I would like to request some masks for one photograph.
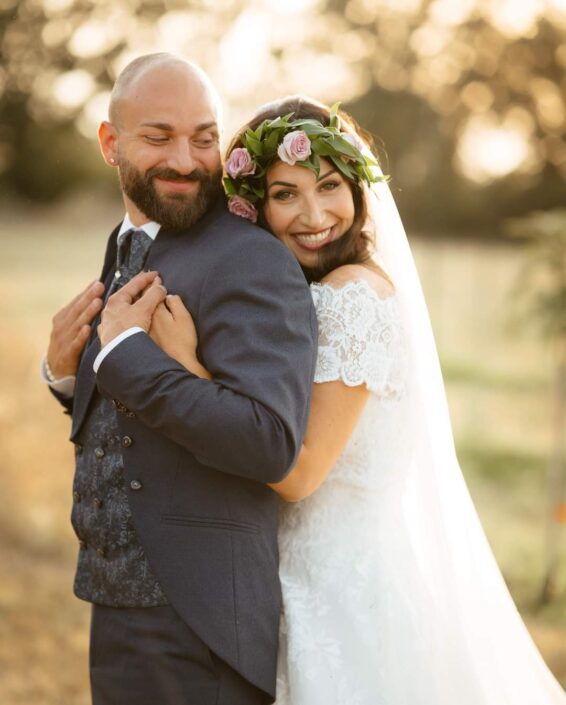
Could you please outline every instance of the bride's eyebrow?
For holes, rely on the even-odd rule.
[[[279,181],[275,181],[269,185],[268,189],[274,186],[278,185],[291,188],[297,188],[297,185],[289,182]],[[317,180],[319,182],[323,180],[329,176],[337,171],[336,169],[332,169],[325,174],[319,177]]]
[[[317,181],[321,181],[337,171],[336,169],[332,169],[325,174],[319,177]]]
[[[297,185],[292,183],[281,181],[273,181],[268,187],[268,189],[274,186],[278,185],[293,188],[297,188]]]

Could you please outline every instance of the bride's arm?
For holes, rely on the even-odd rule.
[[[324,480],[340,454],[358,421],[368,397],[366,385],[350,387],[338,381],[314,385],[306,434],[296,464],[284,480],[271,486],[285,501],[298,501],[310,495]],[[149,333],[154,341],[170,356],[199,377],[211,380],[211,375],[199,361],[196,354],[198,339],[193,319],[178,296],[169,296],[156,310]]]
[[[369,393],[365,385],[350,387],[339,381],[334,381],[314,385],[307,429],[297,462],[285,479],[279,483],[270,485],[284,500],[292,502],[301,500],[313,493],[323,482],[338,458],[358,422],[368,398]]]
[[[296,464],[282,482],[270,485],[285,501],[298,501],[312,494],[323,482],[340,455],[359,420],[369,396],[369,391],[365,384],[351,387],[340,381],[315,383],[312,394],[311,406],[305,438]],[[385,298],[393,293],[394,288],[388,276],[377,266],[370,268],[360,265],[344,265],[330,272],[322,281],[335,287],[339,288],[355,280],[364,279],[375,291],[378,296]]]

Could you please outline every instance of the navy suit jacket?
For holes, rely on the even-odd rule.
[[[120,434],[132,440],[124,449],[125,478],[136,528],[150,564],[173,607],[210,648],[248,680],[274,697],[280,606],[277,537],[278,496],[265,484],[283,479],[296,460],[305,432],[316,358],[316,317],[309,289],[295,258],[278,240],[265,231],[227,212],[223,198],[188,231],[177,233],[161,230],[152,246],[146,268],[158,270],[169,293],[179,294],[193,316],[199,335],[199,357],[214,379],[201,380],[168,356],[143,332],[129,337],[108,354],[95,376],[91,366],[100,346],[94,329],[79,366],[74,398],[67,406],[72,413],[72,441],[80,442],[81,430],[97,383],[101,393],[117,401]],[[108,286],[114,272],[117,229],[110,236],[102,278]]]

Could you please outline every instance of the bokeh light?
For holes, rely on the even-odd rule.
[[[116,174],[100,157],[96,138],[99,122],[106,119],[111,85],[123,68],[136,57],[154,51],[170,51],[201,65],[220,90],[226,120],[223,143],[265,102],[290,93],[307,93],[329,103],[340,101],[373,136],[415,252],[439,346],[460,458],[505,577],[552,669],[566,683],[566,565],[560,561],[552,604],[537,606],[558,526],[549,517],[565,517],[566,498],[556,503],[547,468],[553,449],[553,406],[565,386],[558,375],[566,366],[563,340],[545,338],[562,323],[566,210],[566,0],[183,0],[0,0],[0,197],[3,231],[2,364],[0,368],[0,440],[3,450],[0,492],[11,504],[0,518],[0,560],[10,567],[0,584],[0,605],[6,637],[0,643],[0,702],[87,705],[87,610],[70,598],[75,547],[67,517],[72,457],[65,444],[68,418],[57,412],[36,373],[49,336],[50,316],[97,274],[106,235],[123,214]],[[520,239],[509,244],[506,234],[509,217],[518,218]],[[514,306],[526,292],[528,300],[517,316]]]

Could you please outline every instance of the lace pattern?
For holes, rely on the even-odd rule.
[[[396,294],[382,299],[365,280],[353,280],[338,289],[327,283],[310,285],[319,323],[319,343],[315,382],[320,383],[340,380],[350,387],[366,383],[369,390],[384,399],[396,399],[403,395],[404,355],[403,337]]]
[[[455,574],[450,565],[441,565],[443,557],[426,572],[419,558],[419,533],[415,533],[414,506],[404,500],[422,466],[415,466],[420,419],[413,420],[412,388],[409,384],[405,332],[400,322],[397,296],[382,300],[366,282],[354,281],[337,290],[327,284],[312,287],[319,323],[320,346],[316,382],[340,380],[349,385],[366,384],[371,392],[358,423],[331,472],[319,489],[301,502],[280,504],[279,543],[283,609],[277,679],[277,705],[543,705],[566,705],[565,696],[528,640],[522,648],[520,640],[529,638],[513,607],[509,597],[495,589],[490,603],[493,612],[502,606],[500,627],[493,632],[496,648],[486,636],[491,631],[482,614],[475,614],[476,594],[467,603],[473,609],[458,613],[460,592],[453,596],[454,583],[442,580]],[[424,529],[433,532],[440,517],[430,516]],[[474,548],[464,554],[475,557]],[[440,578],[433,571],[440,565]]]
[[[396,295],[382,300],[365,280],[356,280],[338,288],[327,283],[311,285],[319,326],[319,344],[315,383],[340,380],[349,386],[366,384],[371,394],[357,426],[324,484],[311,496],[299,503],[281,504],[279,540],[284,613],[281,628],[276,705],[392,705],[382,687],[381,668],[385,666],[382,624],[384,604],[392,591],[398,596],[397,586],[384,585],[381,567],[389,561],[391,527],[399,525],[399,505],[396,498],[405,476],[409,444],[402,431],[405,411],[406,350]],[[386,577],[389,584],[393,577],[390,570]]]
[[[370,191],[368,199],[370,218],[380,236],[380,260],[403,292],[383,301],[363,282],[352,282],[339,291],[315,284],[312,291],[318,313],[321,344],[316,382],[341,380],[346,384],[365,384],[373,391],[341,456],[322,486],[304,501],[281,505],[279,532],[280,568],[284,608],[279,651],[277,705],[543,705],[566,705],[565,693],[546,667],[517,612],[483,534],[456,460],[435,343],[421,287],[404,229],[387,185],[381,182]]]

